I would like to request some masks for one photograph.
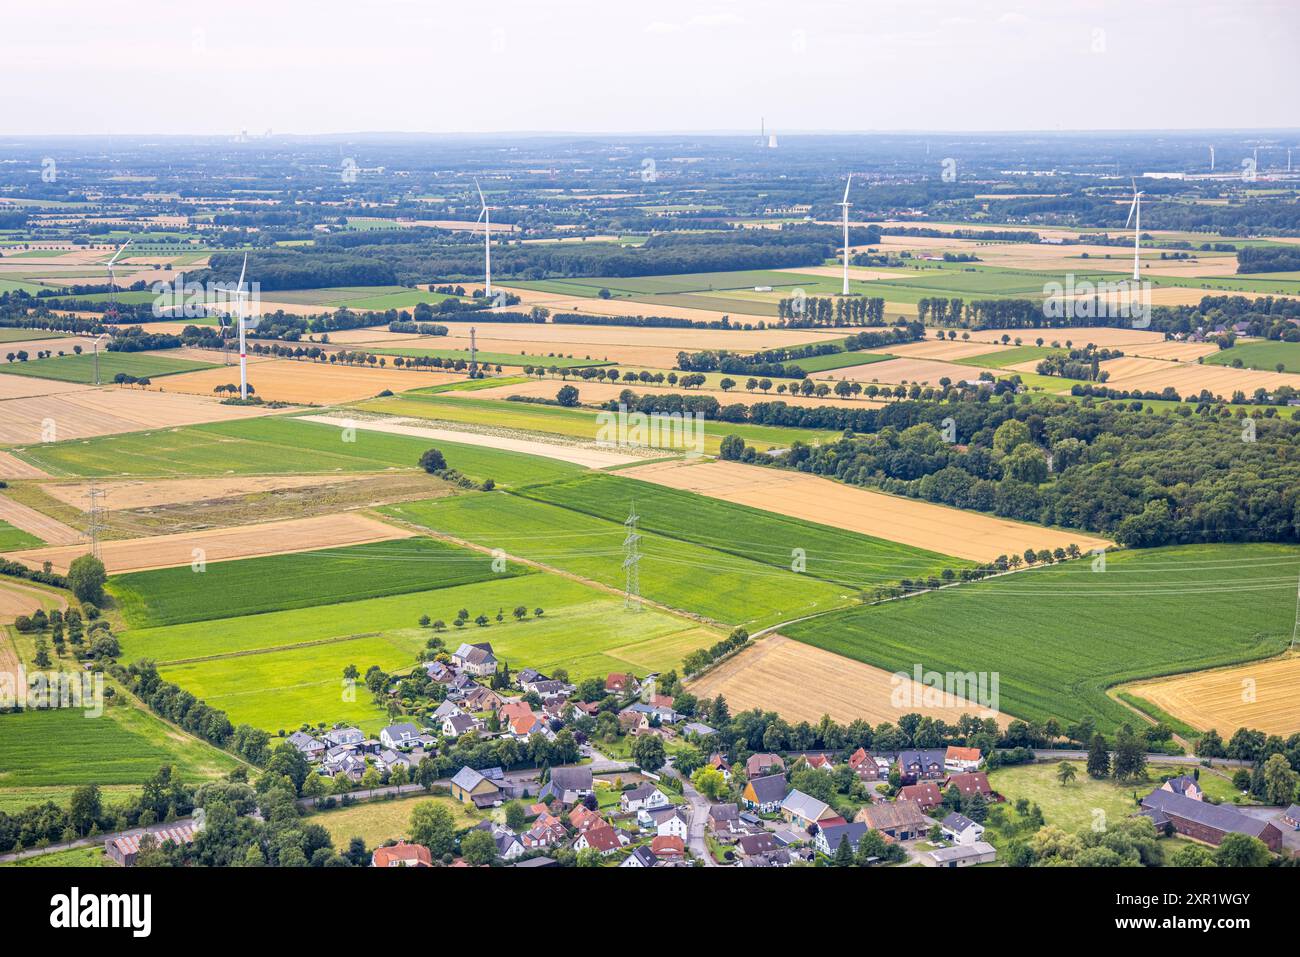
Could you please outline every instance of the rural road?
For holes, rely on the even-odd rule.
[[[666,766],[662,773],[680,780],[683,786],[683,794],[691,805],[691,817],[688,827],[688,848],[707,867],[718,866],[708,848],[705,838],[709,807],[709,801],[695,789],[689,780],[670,766]]]
[[[146,827],[139,827],[117,832],[109,832],[68,842],[62,842],[44,847],[0,854],[0,863],[8,863],[65,850],[102,845],[108,841],[121,837],[160,831],[191,823],[194,819],[188,816],[179,818],[169,823],[160,823]]]
[[[1204,759],[1194,755],[1170,755],[1148,752],[1146,756],[1149,763],[1192,765],[1200,765],[1202,760],[1210,760],[1213,767],[1252,767],[1251,762],[1226,758]],[[1089,752],[1082,750],[1073,750],[1035,749],[1033,752],[1037,760],[1049,761],[1054,759],[1061,760],[1086,760]],[[1115,752],[1111,751],[1112,758]]]

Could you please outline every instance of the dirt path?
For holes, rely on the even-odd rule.
[[[32,508],[0,495],[0,519],[34,536],[51,545],[74,545],[83,541],[82,533]]]

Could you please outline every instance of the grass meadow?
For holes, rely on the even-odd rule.
[[[1204,362],[1212,365],[1231,366],[1235,360],[1240,359],[1244,368],[1274,372],[1279,363],[1283,365],[1283,371],[1300,374],[1300,343],[1265,341],[1252,341],[1236,344],[1231,349],[1221,350],[1205,357]]]
[[[118,372],[139,378],[143,377],[156,378],[178,373],[193,372],[216,367],[215,364],[142,353],[102,352],[99,356],[100,382],[108,384]],[[25,362],[5,362],[0,368],[5,373],[69,382],[90,384],[94,382],[95,357],[90,353],[85,352],[80,355],[55,356],[43,359],[31,359]]]
[[[45,544],[42,540],[21,529],[15,527],[0,519],[0,552],[32,548]]]
[[[1131,711],[1107,696],[1106,689],[1120,682],[1263,658],[1280,652],[1292,635],[1296,573],[1300,566],[1300,550],[1273,544],[1183,546],[1119,552],[1109,555],[1105,572],[1092,572],[1089,558],[899,600],[835,613],[788,627],[784,635],[886,669],[911,671],[917,664],[933,672],[986,672],[999,674],[1000,710],[1023,719],[1075,721],[1090,714],[1105,732],[1135,720]]]

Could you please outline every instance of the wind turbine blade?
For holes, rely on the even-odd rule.
[[[481,209],[480,213],[476,219],[476,223],[482,222],[484,217],[487,213],[487,209],[486,206]]]
[[[850,173],[847,178],[842,204],[847,204],[851,183],[852,173]]]
[[[1126,221],[1125,228],[1127,228],[1131,225],[1138,201],[1138,196],[1135,194],[1134,198],[1131,204],[1128,217]]]
[[[131,240],[129,238],[115,253],[113,257],[109,260],[108,266],[111,268],[115,263],[125,249],[131,244]]]
[[[245,253],[237,286],[236,294],[242,294],[245,278],[247,263],[247,253]]]
[[[486,208],[486,202],[477,178],[475,178],[475,184],[480,200],[481,205]]]

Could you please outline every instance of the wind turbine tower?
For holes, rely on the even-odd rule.
[[[490,300],[493,295],[491,280],[490,255],[491,236],[490,227],[490,208],[486,203],[484,196],[476,178],[475,181],[476,189],[479,195],[482,208],[479,219],[484,222],[485,262],[485,297]]]
[[[246,345],[246,294],[244,288],[247,263],[247,252],[245,254],[236,292],[236,303],[238,314],[239,353],[240,365],[240,400],[247,400]]]
[[[838,204],[842,211],[843,233],[843,271],[842,296],[849,296],[849,259],[850,255],[849,242],[849,209],[852,205],[848,200],[851,183],[852,173],[849,173],[842,201]]]
[[[1134,281],[1140,281],[1139,245],[1140,241],[1140,198],[1144,194],[1136,189],[1136,181],[1134,177],[1133,182],[1134,195],[1126,225],[1126,229],[1131,222],[1134,226],[1134,270],[1133,277]]]
[[[1214,173],[1215,167],[1215,149],[1212,145],[1209,147],[1210,159],[1210,171]]]
[[[110,280],[110,303],[109,310],[115,319],[117,314],[116,303],[116,286],[114,266],[119,257],[132,242],[129,238],[114,254],[107,264],[107,268]]]

